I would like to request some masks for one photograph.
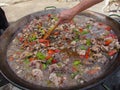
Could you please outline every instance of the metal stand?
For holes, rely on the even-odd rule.
[[[0,87],[1,87],[9,83],[3,76],[0,72]]]

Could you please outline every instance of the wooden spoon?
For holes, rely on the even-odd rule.
[[[52,32],[53,31],[57,28],[60,22],[58,21],[52,28],[47,31],[49,32],[46,32],[43,38],[43,39],[47,39],[50,35]]]

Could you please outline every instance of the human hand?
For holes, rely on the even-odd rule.
[[[67,9],[69,10],[65,10],[60,13],[58,17],[59,17],[59,22],[60,24],[65,23],[67,23],[71,21],[75,15],[73,10],[71,9]]]
[[[59,16],[59,22],[60,24],[70,22],[76,14],[80,13],[81,11],[85,10],[94,5],[104,0],[83,0],[75,6],[70,9],[62,11]]]

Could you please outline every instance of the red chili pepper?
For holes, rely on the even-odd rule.
[[[59,53],[61,51],[58,49],[53,50],[56,52],[54,53]]]
[[[44,46],[49,46],[49,40],[41,39],[39,39],[40,44],[41,43],[44,43],[46,45]]]
[[[84,55],[80,55],[80,58],[84,58],[86,56]]]
[[[89,58],[90,50],[90,48],[88,48],[86,52],[85,57],[87,60]]]
[[[51,14],[48,14],[48,17],[51,17]]]
[[[101,26],[104,24],[100,22],[97,24]]]
[[[53,61],[52,59],[52,64],[58,63],[56,62],[58,61],[54,59]]]
[[[81,28],[78,30],[81,32],[83,32],[83,29]]]
[[[106,30],[110,31],[112,29],[110,28],[112,27],[109,26],[105,27],[105,29]]]
[[[59,35],[59,32],[57,31],[53,33],[55,34],[53,35]]]
[[[55,53],[57,53],[61,51],[57,49],[54,50],[50,49],[49,51],[48,49],[48,54],[51,55]]]
[[[42,43],[46,42],[46,40],[44,39],[39,39],[39,42]]]
[[[53,56],[50,55],[46,56],[46,60],[50,59],[50,58]]]
[[[33,42],[28,43],[31,45],[35,45],[37,43],[35,41]]]
[[[108,46],[112,41],[113,40],[109,39],[105,41],[104,44],[104,45]]]
[[[31,58],[33,57],[29,58],[30,63],[31,62],[37,58]]]
[[[30,44],[26,41],[22,44],[24,44],[24,46],[28,46]]]
[[[20,37],[19,40],[21,43],[23,41],[23,37]]]
[[[108,54],[110,56],[112,56],[118,51],[114,49],[114,50],[109,51]]]
[[[50,49],[49,51],[48,49],[48,54],[51,55],[55,53],[55,51]]]

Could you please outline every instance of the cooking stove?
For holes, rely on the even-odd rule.
[[[120,90],[120,70],[116,72],[111,77],[108,78],[104,81],[105,82],[98,85],[89,89],[86,89],[86,90]],[[0,86],[2,86],[2,87],[0,88],[0,90],[22,90],[12,85],[13,85],[8,83],[8,81],[4,79],[3,79],[4,77],[2,75],[0,75]],[[4,85],[4,84],[7,84],[7,85]],[[4,86],[2,86],[3,84]],[[8,84],[7,83],[8,83]]]
[[[94,87],[87,89],[84,90],[120,90],[120,67],[117,71],[116,69],[116,72],[109,77],[102,83],[101,83]],[[0,90],[23,90],[16,87],[11,84],[0,74]],[[109,15],[114,19],[118,21],[120,24],[120,15],[114,14]]]

